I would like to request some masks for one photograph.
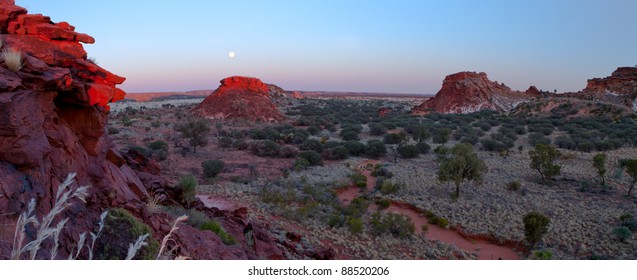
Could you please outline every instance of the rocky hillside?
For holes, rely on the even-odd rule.
[[[611,103],[628,107],[637,112],[637,67],[619,67],[610,76],[603,78],[598,78],[588,79],[587,86],[582,92],[568,95],[571,96],[585,99]]]
[[[251,121],[274,122],[285,119],[283,115],[278,109],[276,104],[284,100],[289,98],[293,95],[274,85],[265,84],[260,80],[256,78],[233,76],[220,81],[221,85],[208,97],[199,105],[193,110],[193,114],[203,117],[214,119],[245,119]]]
[[[124,98],[125,92],[116,87],[126,79],[109,72],[90,61],[81,43],[94,43],[94,39],[88,35],[76,32],[74,27],[65,22],[55,23],[47,16],[28,14],[24,8],[15,5],[13,0],[0,0],[0,39],[3,51],[0,63],[0,225],[0,260],[11,257],[14,232],[19,215],[27,211],[29,202],[33,199],[36,203],[34,214],[39,219],[51,211],[59,187],[69,173],[77,173],[74,185],[90,185],[85,203],[73,197],[52,225],[64,218],[69,218],[60,233],[57,258],[66,258],[72,250],[76,250],[80,234],[96,230],[100,215],[105,209],[125,220],[135,220],[150,231],[149,243],[156,244],[168,233],[173,218],[159,208],[157,204],[177,206],[181,194],[162,179],[157,164],[134,151],[124,154],[120,153],[104,133],[110,103]],[[236,245],[225,245],[217,234],[183,224],[170,245],[174,254],[194,258],[214,259],[218,258],[247,259],[284,258],[284,248],[262,225],[247,220],[245,207],[234,211],[222,211],[204,207],[196,200],[188,205],[205,213],[209,219],[216,219],[236,241]],[[105,258],[124,258],[129,243],[136,241],[125,239],[122,234],[133,230],[133,226],[122,224],[120,219],[108,217],[104,233],[95,248]],[[49,250],[54,242],[49,238],[38,253],[36,258],[50,258]],[[267,93],[267,88],[258,83],[244,83],[238,82],[252,91]],[[27,226],[25,244],[33,239],[36,233],[33,226]],[[120,245],[124,255],[112,254],[116,245]],[[83,249],[79,258],[87,258],[87,252]]]
[[[466,72],[460,72],[446,77],[440,90],[434,97],[426,101],[412,110],[412,114],[419,115],[424,115],[432,112],[445,113],[469,113],[487,109],[503,112],[508,112],[516,106],[523,102],[539,96],[539,92],[536,88],[532,86],[526,92],[514,91],[503,84],[499,84],[489,80],[486,73]]]

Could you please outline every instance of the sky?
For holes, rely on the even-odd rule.
[[[100,66],[128,79],[121,87],[128,92],[181,91],[216,88],[222,78],[237,75],[256,77],[289,90],[436,94],[446,75],[462,71],[486,72],[491,80],[502,82],[515,90],[525,90],[532,84],[543,90],[576,91],[583,89],[588,78],[609,76],[618,66],[637,66],[637,1],[629,0],[588,1],[584,0],[485,1],[459,0],[438,1],[278,0],[263,1],[157,0],[120,0],[98,1],[76,0],[16,0],[16,4],[28,9],[30,13],[41,13],[50,17],[54,22],[65,21],[77,27],[76,31],[94,36],[96,43],[84,47]],[[229,52],[235,52],[235,58],[229,58]]]

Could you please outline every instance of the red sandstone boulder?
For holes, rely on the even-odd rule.
[[[275,104],[273,100],[273,95],[281,94],[283,90],[275,86],[265,84],[258,79],[254,78],[234,76],[221,80],[221,86],[215,90],[215,91],[193,110],[193,114],[203,117],[214,119],[245,119],[251,121],[273,122],[283,120],[284,117]]]
[[[508,112],[520,103],[528,100],[534,97],[535,93],[525,92],[513,91],[507,86],[489,80],[486,73],[466,72],[460,72],[446,77],[443,83],[441,90],[432,98],[426,101],[412,110],[412,114],[419,115],[424,115],[432,112],[445,113],[470,113],[486,109],[489,109],[504,112]]]

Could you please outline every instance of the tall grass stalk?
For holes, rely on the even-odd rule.
[[[76,198],[86,203],[85,199],[88,195],[88,186],[81,186],[74,189],[69,189],[74,180],[76,173],[70,173],[67,177],[59,186],[56,194],[55,203],[51,210],[43,217],[41,222],[34,214],[35,206],[35,199],[31,200],[28,205],[27,211],[20,215],[16,224],[16,229],[14,235],[13,249],[10,257],[15,260],[20,258],[23,253],[29,252],[29,258],[33,260],[36,258],[38,252],[41,248],[42,243],[51,236],[58,242],[59,234],[68,219],[64,219],[55,226],[51,226],[54,220],[70,203],[71,199]],[[29,224],[33,224],[37,229],[37,231],[35,239],[23,245],[26,238],[26,228]],[[57,254],[57,248],[50,252]],[[55,243],[53,246],[57,247],[59,243]]]
[[[125,259],[126,260],[131,260],[142,247],[148,245],[148,243],[144,241],[149,237],[148,233],[147,233],[139,237],[138,238],[135,243],[131,243],[129,246],[127,255]]]
[[[171,239],[173,232],[179,229],[178,224],[187,220],[188,220],[188,216],[187,215],[183,215],[177,218],[176,218],[171,229],[167,235],[162,239],[162,241],[159,252],[158,251],[157,259],[160,259],[164,250],[165,250],[168,242]]]
[[[22,60],[22,56],[20,52],[15,50],[5,49],[6,50],[2,51],[2,56],[5,63],[8,69],[14,72],[18,72],[24,66]]]

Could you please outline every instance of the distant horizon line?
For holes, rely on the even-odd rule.
[[[426,96],[435,96],[437,93],[426,94],[428,93],[413,93],[387,92],[365,91],[343,91],[321,90],[284,90],[290,92],[313,93],[327,93],[350,94],[382,94],[403,95]],[[172,93],[175,94],[180,94],[200,92],[209,91],[214,93],[215,89],[199,89],[197,90],[175,91],[143,91],[130,92],[126,91],[126,94],[168,94]]]

